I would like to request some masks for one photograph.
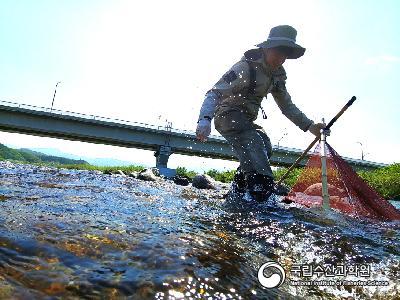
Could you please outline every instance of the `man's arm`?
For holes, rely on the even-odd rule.
[[[229,71],[224,74],[211,90],[207,92],[200,110],[196,132],[197,138],[202,141],[205,141],[211,132],[211,120],[213,119],[216,108],[221,102],[224,97],[232,97],[240,92],[248,84],[249,70],[248,64],[244,61],[240,61],[233,66]]]
[[[198,121],[205,119],[211,121],[214,116],[215,111],[216,107],[220,104],[221,100],[221,98],[219,94],[215,91],[211,90],[207,92],[204,100],[200,110]]]
[[[285,84],[286,82],[286,73],[282,66],[275,72],[274,79],[274,86],[271,92],[275,101],[283,114],[296,125],[304,131],[308,131],[314,122],[311,120],[292,102],[290,94],[287,92]]]
[[[197,124],[196,133],[197,138],[201,141],[206,141],[207,137],[211,134],[211,121],[214,115],[216,107],[221,101],[220,97],[215,91],[211,90],[207,92],[201,108]]]
[[[309,131],[316,136],[320,136],[320,131],[326,127],[326,124],[320,123],[314,123],[312,120],[308,119],[306,115],[300,111],[297,107],[291,100],[291,98],[285,87],[284,82],[282,83],[278,83],[276,88],[275,86],[272,92],[271,92],[278,106],[284,115],[296,125],[304,131]],[[330,130],[326,131],[327,136],[330,134]]]
[[[275,100],[275,101],[283,114],[297,126],[304,131],[307,131],[314,122],[312,120],[308,119],[306,115],[302,112],[300,110],[291,100],[290,94],[286,92],[285,95],[279,94],[278,96],[276,93],[272,93]]]

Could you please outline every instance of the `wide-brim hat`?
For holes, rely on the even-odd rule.
[[[297,32],[294,28],[288,25],[279,25],[271,29],[267,40],[261,43],[256,45],[257,47],[262,48],[268,48],[283,47],[281,46],[292,48],[291,52],[287,58],[290,59],[296,59],[304,55],[306,49],[297,44],[296,45],[296,40]]]

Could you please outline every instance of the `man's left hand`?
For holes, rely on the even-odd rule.
[[[202,119],[200,120],[199,121],[196,130],[196,135],[199,140],[203,142],[205,142],[210,134],[211,130],[211,121],[207,119]]]

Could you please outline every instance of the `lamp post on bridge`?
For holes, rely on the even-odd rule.
[[[280,142],[286,135],[287,137],[287,134],[289,133],[285,132],[278,141],[277,146],[278,149],[280,149]]]
[[[361,142],[357,142],[359,145],[360,143],[361,149],[361,160],[364,160],[364,157],[368,154],[370,153],[364,153],[363,148],[363,144]]]
[[[52,111],[54,102],[56,94],[56,91],[59,83],[62,83],[60,82],[60,81],[56,83],[58,84],[56,84],[54,93],[51,106],[51,113]]]

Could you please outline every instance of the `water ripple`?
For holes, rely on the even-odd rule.
[[[400,224],[392,222],[381,223],[353,219],[334,212],[326,213],[280,204],[279,199],[263,204],[258,204],[224,200],[225,186],[208,191],[174,185],[171,181],[146,182],[127,177],[106,175],[95,171],[76,171],[0,162],[0,299],[84,298],[93,299],[117,299],[127,297],[134,299],[272,299],[340,299],[349,297],[364,299],[395,299],[399,297]],[[261,286],[257,278],[258,267],[270,260],[278,261],[286,270],[288,279],[295,278],[289,272],[295,265],[326,264],[338,265],[367,264],[371,267],[371,279],[389,281],[389,287],[326,286],[292,286],[287,282],[279,288],[268,290]]]

